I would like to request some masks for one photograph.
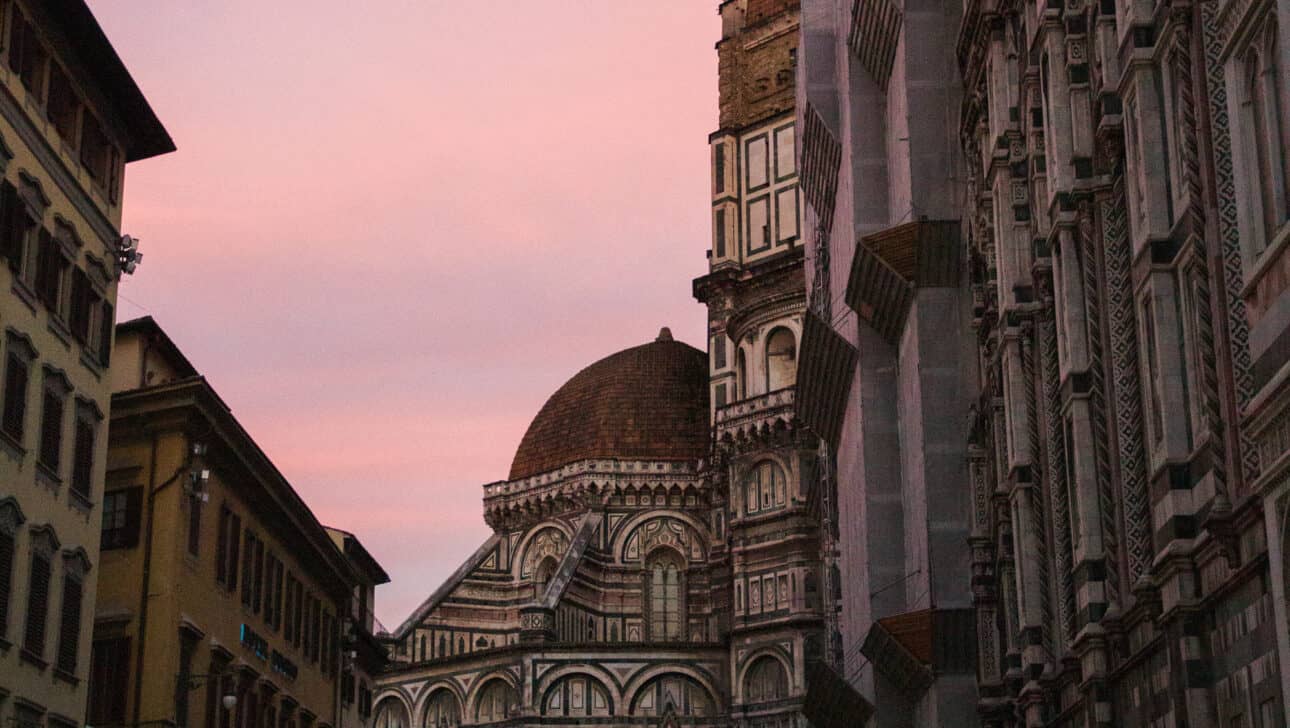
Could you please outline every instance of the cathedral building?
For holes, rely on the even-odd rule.
[[[1284,268],[1286,100],[1285,3],[1214,0],[1149,3],[1109,0],[1099,3],[965,2],[956,47],[964,86],[957,124],[967,163],[963,233],[970,258],[982,396],[974,407],[971,438],[973,589],[978,618],[981,713],[988,725],[1284,726],[1285,636],[1278,507],[1260,496],[1279,485],[1287,447],[1271,423],[1287,366]]]
[[[674,340],[666,327],[655,340],[611,355],[578,372],[551,396],[524,434],[506,480],[484,485],[484,517],[494,534],[391,635],[393,665],[380,678],[374,706],[376,728],[418,728],[458,724],[737,725],[782,728],[805,725],[808,671],[826,655],[831,592],[821,553],[824,534],[817,504],[818,442],[794,417],[798,351],[806,303],[798,194],[794,74],[799,29],[797,0],[730,0],[720,5],[720,128],[711,135],[713,232],[709,273],[694,282],[694,294],[708,308],[708,352]]]

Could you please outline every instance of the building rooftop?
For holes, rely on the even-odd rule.
[[[125,158],[128,163],[175,151],[175,144],[146,99],[105,34],[84,0],[43,0],[44,9],[66,34],[77,55],[103,91],[125,125],[128,136]]]

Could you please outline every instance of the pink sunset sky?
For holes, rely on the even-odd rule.
[[[707,134],[716,127],[716,0],[512,0],[343,2],[339,0],[90,0],[91,7],[180,150],[127,168],[124,231],[141,239],[145,262],[121,287],[120,319],[152,314],[210,381],[323,522],[354,531],[394,579],[378,592],[378,615],[393,629],[486,538],[480,485],[505,478],[518,441],[545,399],[577,370],[609,353],[651,340],[665,324],[682,340],[703,348],[704,310],[691,298],[690,279],[704,272],[709,227]]]

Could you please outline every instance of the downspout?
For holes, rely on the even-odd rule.
[[[152,438],[149,472],[149,483],[148,494],[144,507],[145,535],[138,623],[134,683],[133,725],[138,726],[140,721],[144,658],[146,644],[152,546],[154,527],[154,502],[156,494],[176,481],[191,467],[190,450],[185,441],[185,450],[189,452],[185,457],[184,463],[165,481],[160,484],[156,484],[156,470],[159,445],[159,435],[154,431]]]

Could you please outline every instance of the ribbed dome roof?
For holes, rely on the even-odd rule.
[[[597,458],[693,460],[706,456],[709,442],[709,422],[706,354],[674,339],[666,328],[654,342],[620,351],[581,370],[549,398],[527,430],[513,460],[509,480],[515,480],[546,472],[579,460]]]

